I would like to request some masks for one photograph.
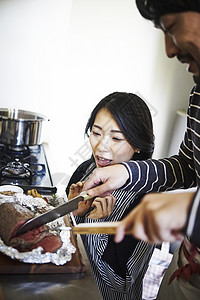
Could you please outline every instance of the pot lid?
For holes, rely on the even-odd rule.
[[[15,108],[0,108],[0,118],[3,119],[16,120],[33,121],[41,121],[48,120],[49,122],[49,119],[45,116],[44,115],[29,111],[17,109]]]

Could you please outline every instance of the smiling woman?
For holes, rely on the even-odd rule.
[[[93,124],[91,133],[89,138],[93,153],[97,167],[103,167],[114,164],[124,161],[127,161],[131,159],[135,151],[138,152],[139,150],[134,149],[128,142],[119,128],[116,122],[111,115],[107,109],[101,109],[97,114],[95,119],[95,123]]]
[[[131,93],[116,92],[109,95],[100,101],[93,110],[86,126],[85,133],[89,138],[90,143],[93,153],[91,158],[79,166],[72,176],[66,190],[69,199],[75,197],[82,191],[84,183],[95,168],[102,168],[129,160],[141,160],[151,158],[154,147],[154,136],[151,115],[148,107],[144,101],[136,95]],[[136,240],[128,235],[121,244],[115,244],[112,236],[105,234],[82,236],[83,242],[93,270],[94,275],[103,299],[116,300],[142,299],[142,282],[153,250],[153,246],[141,241]],[[92,204],[88,201],[84,203],[80,203],[78,209],[73,212],[77,223],[113,222],[121,220],[140,200],[141,196],[133,193],[120,190],[117,190],[104,198],[100,197],[95,198]]]
[[[96,134],[100,134],[101,138],[106,135],[105,133],[109,134],[113,141],[113,143],[128,143],[132,147],[134,152],[132,155],[134,155],[134,159],[140,159],[141,156],[147,158],[151,157],[153,153],[154,147],[154,141],[153,128],[151,116],[149,109],[145,102],[138,96],[134,94],[120,92],[116,92],[109,95],[100,101],[94,109],[91,114],[85,129],[85,134],[91,137],[94,129],[101,130],[101,135],[97,130]],[[140,154],[138,154],[138,150],[140,150]],[[131,156],[129,159],[133,158]],[[123,160],[119,161],[122,162]]]

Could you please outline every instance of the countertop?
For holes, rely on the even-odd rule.
[[[0,275],[0,300],[44,300],[57,300],[73,300],[77,299],[86,300],[100,300],[101,298],[94,278],[93,277],[91,268],[88,260],[80,237],[78,236],[79,249],[81,253],[83,262],[86,268],[86,272],[77,274],[46,274],[42,275],[38,274],[20,275]]]
[[[93,276],[90,264],[87,257],[81,238],[78,234],[77,237],[78,247],[82,257],[82,261],[86,268],[86,271],[83,273],[67,274],[40,274],[12,275],[0,274],[0,300],[52,300],[73,300],[77,299],[86,300],[101,300],[97,285]],[[58,195],[63,195],[64,199],[66,197],[65,192],[65,183],[63,182],[61,187],[58,183],[59,182],[64,181],[60,179],[60,173],[56,173],[53,177],[56,186],[58,190]],[[48,160],[50,163],[49,156],[50,154],[48,149],[45,148],[47,154]]]

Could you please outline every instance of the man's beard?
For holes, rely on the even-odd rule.
[[[198,65],[198,69],[199,69],[198,75],[193,75],[193,79],[196,84],[200,84],[200,65]]]
[[[196,84],[200,84],[200,75],[193,75],[193,79]]]
[[[196,59],[195,61],[194,58],[189,54],[180,54],[176,56],[178,57],[177,58],[181,63],[186,60],[187,61],[188,59],[188,61],[192,60],[196,62],[197,63]],[[198,64],[198,75],[193,75],[193,79],[196,84],[200,84],[200,64]]]

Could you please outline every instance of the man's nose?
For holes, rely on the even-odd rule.
[[[172,37],[168,34],[166,32],[165,37],[165,47],[166,53],[169,58],[172,58],[178,55],[179,53],[180,55],[180,50],[174,42]]]

